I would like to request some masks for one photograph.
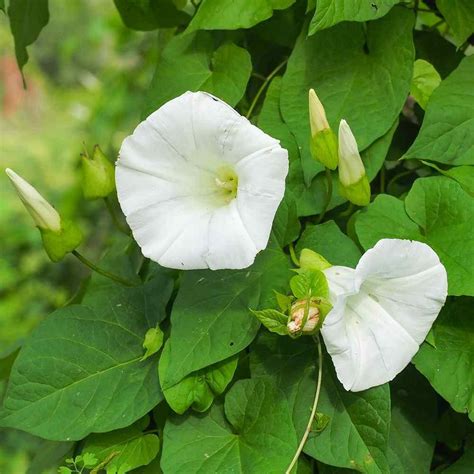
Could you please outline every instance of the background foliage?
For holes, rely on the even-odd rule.
[[[79,222],[87,237],[83,251],[105,267],[139,284],[129,289],[89,273],[68,257],[58,266],[48,263],[38,236],[4,177],[0,177],[0,316],[0,473],[75,472],[139,473],[210,472],[285,473],[306,426],[316,386],[317,349],[311,338],[294,340],[266,332],[248,309],[275,307],[274,290],[287,293],[291,267],[288,245],[313,249],[334,264],[355,266],[362,252],[384,237],[408,238],[426,242],[437,252],[448,273],[450,298],[411,365],[390,384],[357,393],[345,392],[336,377],[329,357],[324,353],[322,393],[315,424],[297,466],[297,472],[434,473],[470,473],[474,464],[474,233],[474,61],[473,50],[474,6],[470,0],[405,1],[401,0],[201,0],[91,0],[66,4],[57,0],[1,0],[0,23],[1,164],[16,169],[57,204],[62,214]],[[97,142],[113,160],[124,137],[149,113],[186,90],[206,90],[222,98],[283,144],[289,152],[290,166],[285,197],[276,216],[269,245],[250,268],[239,271],[191,271],[180,274],[143,261],[135,244],[116,230],[102,202],[85,202],[80,189],[79,153]],[[307,91],[314,87],[324,104],[333,129],[344,117],[355,133],[371,185],[372,204],[356,209],[335,191],[325,214],[326,185],[323,167],[310,156]],[[153,329],[154,347],[145,354],[143,342]]]

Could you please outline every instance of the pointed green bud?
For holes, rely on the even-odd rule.
[[[332,266],[324,257],[317,253],[309,249],[304,248],[301,252],[300,257],[300,267],[305,269],[316,270],[322,271]]]
[[[10,169],[7,169],[6,172],[14,186],[20,198],[35,222],[41,234],[45,250],[52,261],[56,262],[60,260],[68,253],[75,249],[82,242],[82,233],[72,222],[62,220],[57,211],[41,196],[37,190],[26,181]]]
[[[339,171],[340,193],[344,196],[351,202],[360,206],[367,206],[370,202],[370,186],[366,175],[365,168],[360,156],[355,138],[349,126],[345,120],[341,120],[339,128]]]
[[[95,145],[91,159],[87,154],[81,154],[83,177],[82,185],[84,197],[91,200],[106,197],[115,190],[115,173],[114,166],[107,158],[98,145]]]
[[[311,133],[310,148],[313,159],[319,161],[326,167],[333,170],[337,168],[338,163],[337,144],[336,136],[330,127],[326,117],[324,107],[313,89],[309,90],[309,113]]]

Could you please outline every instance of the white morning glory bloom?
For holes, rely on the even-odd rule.
[[[137,126],[133,134],[125,139],[122,145],[116,167],[116,183],[119,201],[128,223],[144,255],[166,267],[184,269],[233,269],[244,268],[252,264],[257,253],[266,247],[276,211],[283,197],[288,166],[288,155],[277,140],[264,133],[224,102],[205,92],[186,93],[168,102]]]
[[[394,239],[383,239],[361,257],[356,269],[340,266],[332,266],[324,271],[328,281],[333,308],[326,318],[321,330],[327,349],[333,360],[338,377],[346,390],[359,391],[390,381],[407,366],[426,337],[447,296],[447,273],[435,252],[426,244],[414,241]]]

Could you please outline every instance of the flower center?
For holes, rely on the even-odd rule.
[[[217,169],[214,181],[217,191],[225,203],[228,203],[235,198],[237,194],[238,184],[238,177],[234,170],[230,166],[226,165],[221,167]]]

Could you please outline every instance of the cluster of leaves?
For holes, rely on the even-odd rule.
[[[448,271],[449,299],[426,341],[408,368],[391,383],[356,393],[346,392],[336,378],[330,359],[324,356],[318,417],[297,465],[298,472],[337,472],[339,468],[368,473],[440,472],[461,473],[474,464],[473,429],[468,417],[474,421],[474,298],[474,97],[473,93],[474,57],[467,55],[474,24],[474,7],[469,0],[425,2],[341,0],[236,0],[114,0],[125,26],[143,31],[158,30],[160,52],[142,116],[188,90],[206,90],[224,99],[277,139],[289,151],[290,165],[286,194],[276,216],[270,242],[251,267],[245,270],[172,272],[149,263],[144,265],[133,241],[118,239],[101,264],[136,283],[131,289],[97,276],[91,278],[73,302],[47,317],[20,348],[0,359],[0,378],[9,380],[0,415],[0,425],[23,430],[49,441],[49,464],[62,464],[61,472],[234,472],[281,473],[289,467],[306,427],[316,387],[317,350],[312,338],[293,339],[269,333],[249,311],[275,307],[275,291],[288,296],[292,276],[288,245],[315,250],[333,264],[355,266],[362,252],[386,236],[426,241],[437,253]],[[357,210],[335,192],[321,222],[327,190],[323,168],[310,157],[307,89],[315,88],[324,104],[332,128],[344,117],[354,131],[372,187],[371,205]],[[9,0],[7,9],[20,68],[27,62],[26,47],[34,41],[48,20],[47,0]]]

